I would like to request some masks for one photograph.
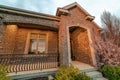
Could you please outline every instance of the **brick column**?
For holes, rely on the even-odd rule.
[[[96,53],[96,52],[93,46],[94,44],[94,42],[92,41],[94,41],[91,34],[93,34],[91,29],[86,30],[88,31],[89,42],[91,50],[91,54],[92,60],[94,66],[97,67],[97,63],[96,58],[95,56],[97,55],[95,55]]]
[[[71,57],[70,44],[69,31],[68,25],[67,27],[65,24],[65,22],[66,21],[62,20],[61,21],[65,21],[63,23],[61,22],[60,22],[59,33],[59,47],[60,61],[60,65],[68,65],[69,66],[71,62]]]

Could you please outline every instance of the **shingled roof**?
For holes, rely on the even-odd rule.
[[[0,11],[3,12],[12,13],[16,14],[25,15],[33,17],[37,17],[47,19],[54,20],[58,20],[59,22],[59,17],[47,14],[45,14],[37,12],[27,10],[16,8],[3,5],[0,5]]]

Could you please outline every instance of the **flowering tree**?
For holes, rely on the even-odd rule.
[[[100,30],[100,35],[98,36],[99,35],[94,35],[95,44],[94,47],[96,50],[98,54],[99,58],[99,66],[106,64],[115,65],[120,65],[120,19],[115,16],[110,14],[110,13],[105,11],[101,16],[101,19],[103,28],[104,29]]]

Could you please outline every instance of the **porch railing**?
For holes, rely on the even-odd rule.
[[[25,71],[38,70],[47,69],[54,68],[58,67],[58,54],[39,54],[41,55],[32,54],[26,55],[28,54],[0,54],[0,64],[3,65],[7,66],[8,67],[8,71],[7,72],[9,73],[14,72],[18,73],[16,72]]]

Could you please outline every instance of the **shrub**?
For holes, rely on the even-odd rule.
[[[12,80],[10,78],[6,76],[7,74],[6,75],[7,67],[6,66],[0,65],[0,80]]]
[[[114,66],[107,65],[103,66],[100,70],[103,74],[104,76],[110,80],[120,80],[120,66]]]
[[[93,80],[93,79],[89,77],[84,73],[80,73],[80,75],[79,73],[75,80]]]
[[[86,74],[80,73],[78,69],[73,67],[73,66],[68,67],[64,65],[65,66],[61,66],[58,70],[55,75],[55,80],[92,80],[92,79],[85,75]]]

